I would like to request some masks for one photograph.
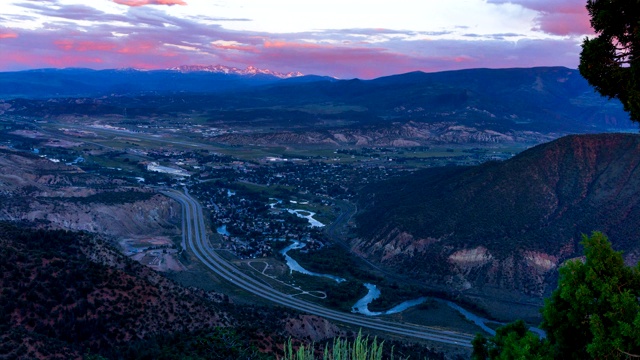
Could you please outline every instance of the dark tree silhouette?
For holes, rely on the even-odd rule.
[[[581,74],[601,94],[610,98],[616,98],[620,100],[633,121],[640,122],[640,0],[588,0],[586,6],[591,18],[591,25],[595,31],[597,36],[591,39],[587,38],[583,41],[579,69]]]

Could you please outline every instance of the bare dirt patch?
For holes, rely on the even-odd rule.
[[[75,142],[66,140],[52,139],[46,143],[45,146],[52,147],[71,148],[75,147],[80,146],[84,143],[80,142]]]
[[[44,134],[40,132],[31,130],[16,130],[9,133],[11,134],[18,135],[32,139],[43,138],[48,137]]]
[[[153,237],[127,238],[119,240],[119,244],[123,252],[132,259],[157,271],[163,272],[172,271],[186,271],[187,269],[178,259],[178,249],[175,249],[173,243],[169,237],[161,236],[155,236]]]

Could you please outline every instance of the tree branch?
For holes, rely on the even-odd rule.
[[[622,353],[630,357],[635,358],[640,358],[640,355],[637,355],[626,352],[618,348],[615,349]]]

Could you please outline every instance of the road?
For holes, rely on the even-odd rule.
[[[185,189],[184,193],[174,190],[167,190],[162,193],[177,201],[183,206],[183,246],[188,248],[209,269],[222,278],[249,292],[282,306],[288,307],[302,312],[319,316],[331,320],[352,325],[381,331],[400,336],[433,341],[463,347],[471,347],[472,335],[412,324],[391,322],[378,318],[372,318],[328,309],[316,304],[310,303],[278,291],[257,279],[246,274],[217,254],[208,244],[202,207]]]

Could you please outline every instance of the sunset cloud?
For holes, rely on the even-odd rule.
[[[274,49],[281,49],[285,48],[294,49],[320,49],[324,48],[335,49],[335,46],[323,45],[316,44],[310,43],[298,43],[282,41],[275,40],[277,41],[265,41],[263,46],[267,49],[273,48]]]
[[[585,1],[583,0],[489,0],[488,3],[501,4],[514,4],[538,12],[538,14],[535,19],[536,24],[532,29],[555,35],[565,36],[593,34],[593,31],[590,26],[590,20]]]
[[[13,39],[18,37],[18,34],[14,32],[6,32],[2,30],[0,30],[0,39]]]
[[[229,50],[254,53],[259,50],[253,45],[245,44],[235,41],[216,40],[211,43],[212,48],[219,50]]]
[[[421,27],[410,27],[403,17],[397,27],[380,26],[358,27],[365,17],[352,14],[360,20],[349,27],[314,28],[303,31],[284,31],[240,30],[236,28],[250,25],[271,8],[263,3],[250,7],[242,0],[228,2],[205,0],[46,0],[37,1],[7,0],[11,5],[3,7],[0,21],[0,71],[11,71],[43,67],[135,68],[160,69],[192,64],[207,65],[219,64],[244,68],[250,65],[282,72],[297,71],[307,74],[329,75],[341,78],[370,78],[412,71],[434,71],[481,67],[522,67],[559,65],[575,68],[578,62],[582,35],[589,30],[588,17],[581,0],[487,0],[464,0],[464,5],[475,4],[486,14],[499,7],[503,26],[482,28],[478,22],[493,23],[493,18],[469,17],[468,23],[432,26],[426,21],[420,21]],[[398,14],[415,13],[425,4],[442,8],[450,13],[460,13],[463,2],[456,0],[447,3],[407,0],[406,4],[414,3],[415,9],[398,8]],[[225,8],[237,6],[237,1],[243,4],[241,12],[225,12]],[[325,0],[327,6],[339,6],[339,0]],[[372,1],[370,7],[381,6],[388,3]],[[380,12],[380,19],[389,19],[388,12]],[[305,22],[305,18],[289,18],[293,22]]]
[[[62,50],[69,51],[85,52],[90,51],[110,51],[115,49],[116,45],[112,43],[105,42],[85,41],[62,40],[57,40],[53,43]]]
[[[188,4],[182,0],[111,0],[118,4],[125,5],[133,7],[138,7],[148,5],[169,5],[167,6],[180,5],[184,6]]]

